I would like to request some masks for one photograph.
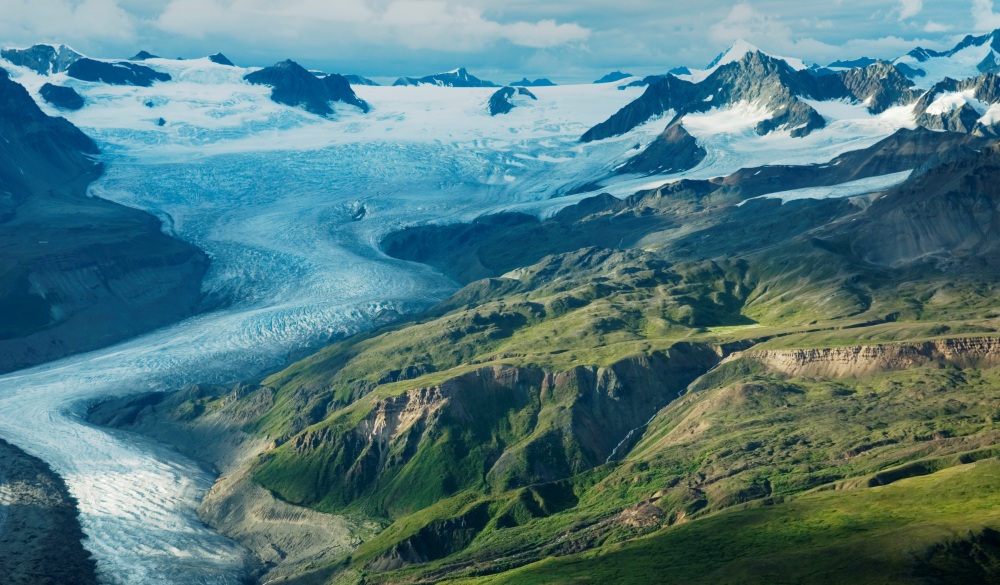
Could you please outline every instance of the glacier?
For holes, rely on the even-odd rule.
[[[608,177],[600,190],[622,196],[681,177],[610,177],[610,171],[662,132],[665,120],[654,120],[622,137],[589,144],[578,143],[579,135],[640,95],[644,88],[619,89],[613,84],[532,88],[539,100],[494,119],[485,112],[491,89],[436,87],[354,87],[374,109],[368,115],[345,105],[330,120],[271,102],[268,88],[242,82],[248,70],[217,65],[206,59],[182,61],[150,59],[145,64],[170,73],[175,80],[148,88],[110,86],[77,81],[62,74],[45,77],[11,66],[12,77],[27,87],[47,113],[65,116],[99,143],[107,169],[90,194],[148,211],[163,220],[164,230],[205,250],[213,261],[203,289],[214,310],[115,346],[0,377],[0,436],[50,464],[66,481],[79,506],[88,549],[94,553],[102,582],[138,584],[243,583],[248,573],[247,551],[201,524],[195,509],[214,479],[210,471],[170,449],[136,436],[87,424],[86,407],[103,397],[175,389],[193,382],[223,383],[249,379],[280,367],[331,340],[425,308],[456,290],[458,284],[424,266],[387,258],[377,247],[382,236],[404,226],[469,220],[490,211],[521,210],[546,215],[596,192],[565,194],[597,177]],[[689,122],[711,151],[706,162],[683,176],[698,178],[719,176],[753,164],[824,162],[848,150],[867,147],[913,121],[904,112],[851,118],[858,108],[832,107],[842,118],[806,139],[791,139],[786,133],[760,137],[745,129],[722,131],[732,112],[710,112]],[[49,81],[74,87],[88,102],[79,112],[60,113],[36,96],[42,84]]]

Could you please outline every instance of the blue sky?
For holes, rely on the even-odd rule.
[[[502,82],[528,77],[547,76],[558,82],[587,81],[615,68],[638,74],[661,73],[677,65],[703,66],[736,39],[745,38],[768,52],[825,64],[833,59],[866,56],[892,58],[918,45],[935,49],[952,45],[962,36],[1000,28],[1000,1],[986,0],[749,0],[740,2],[709,0],[674,2],[651,0],[462,0],[125,0],[0,0],[0,45],[23,46],[39,42],[63,42],[96,57],[127,57],[142,48],[167,57],[193,57],[221,51],[242,65],[265,65],[287,58],[330,72],[357,73],[379,78],[429,74],[465,65],[475,74]]]

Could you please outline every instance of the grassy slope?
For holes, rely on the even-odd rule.
[[[991,461],[953,467],[928,476],[906,479],[885,487],[848,491],[831,491],[808,494],[783,503],[726,511],[667,529],[644,538],[567,557],[550,559],[495,577],[454,581],[458,583],[510,584],[557,583],[848,583],[863,584],[943,582],[988,583],[999,577],[996,544],[977,555],[982,565],[971,560],[950,558],[948,544],[1000,526],[1000,461]]]
[[[257,480],[289,501],[384,519],[388,527],[354,553],[349,565],[370,582],[421,581],[515,568],[542,558],[630,540],[681,519],[694,519],[752,501],[790,497],[824,484],[864,477],[916,459],[977,449],[994,443],[995,373],[932,368],[882,374],[863,380],[787,380],[752,367],[717,370],[705,387],[664,410],[623,462],[590,469],[572,466],[547,483],[516,489],[482,480],[488,449],[503,451],[559,424],[524,426],[523,420],[537,420],[540,407],[483,410],[497,416],[440,425],[435,441],[421,435],[409,464],[365,487],[341,483],[348,467],[335,467],[344,450],[341,443],[381,400],[450,380],[489,363],[561,372],[580,364],[609,365],[627,356],[667,349],[681,340],[713,344],[766,337],[774,347],[857,343],[859,339],[902,340],[939,337],[954,332],[996,332],[988,289],[966,280],[953,285],[925,278],[910,286],[923,292],[905,300],[908,311],[900,320],[844,329],[900,310],[888,276],[866,282],[845,277],[838,263],[812,259],[816,278],[802,262],[792,274],[772,264],[657,263],[646,254],[625,274],[607,275],[607,286],[579,266],[579,258],[556,257],[516,275],[520,280],[498,279],[474,283],[419,322],[345,341],[265,381],[275,389],[275,408],[249,427],[286,442],[258,463]],[[402,568],[382,562],[401,548],[418,547],[427,563]],[[322,431],[321,448],[307,455],[293,448],[294,438]],[[827,251],[809,249],[806,254],[825,259]],[[473,527],[456,537],[455,524]],[[679,441],[693,423],[698,432]],[[833,302],[809,302],[824,295]],[[764,320],[757,324],[739,311]],[[637,509],[638,521],[625,518]]]

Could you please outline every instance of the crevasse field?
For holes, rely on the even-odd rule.
[[[355,87],[356,93],[374,107],[368,115],[346,106],[329,120],[269,101],[269,89],[241,82],[247,71],[202,61],[151,60],[146,63],[171,74],[175,80],[149,88],[115,87],[56,77],[85,96],[87,107],[66,117],[97,141],[108,169],[91,194],[149,211],[163,220],[165,230],[204,249],[213,260],[204,291],[218,309],[116,346],[0,377],[0,435],[51,464],[78,498],[87,546],[96,556],[101,579],[110,583],[237,583],[246,580],[245,550],[203,526],[194,510],[214,478],[194,462],[142,438],[90,426],[82,418],[87,405],[104,396],[174,389],[191,382],[229,382],[253,378],[332,338],[370,328],[383,319],[425,308],[455,290],[456,284],[425,267],[387,258],[376,247],[382,235],[408,225],[466,220],[491,211],[516,210],[546,214],[594,193],[560,196],[573,188],[605,176],[660,132],[666,121],[657,119],[621,138],[582,146],[577,140],[582,133],[642,94],[644,88],[618,89],[618,84],[531,88],[539,100],[496,119],[486,115],[486,102],[494,90],[431,87]],[[758,137],[752,131],[761,110],[753,105],[692,116],[686,125],[711,153],[703,165],[684,176],[705,178],[760,164],[823,162],[847,150],[866,147],[913,120],[901,107],[874,118],[861,107],[835,102],[818,110],[832,121],[827,129],[795,141],[787,133]],[[622,177],[606,181],[606,191],[622,196],[678,177]],[[35,93],[47,79],[10,66],[12,76]],[[850,196],[865,191],[864,185],[797,196]],[[38,100],[51,115],[61,114]]]

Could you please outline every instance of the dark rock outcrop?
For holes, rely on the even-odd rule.
[[[27,68],[43,75],[48,75],[65,71],[76,61],[83,56],[64,45],[57,46],[39,44],[26,49],[4,49],[0,52],[0,56],[15,65]]]
[[[209,56],[208,59],[212,62],[217,64],[226,66],[235,67],[235,64],[223,54],[221,52]]]
[[[93,159],[99,152],[94,142],[63,118],[46,117],[23,87],[9,79],[5,71],[0,70],[0,133],[5,139],[0,146],[0,249],[5,250],[0,261],[0,330],[0,372],[22,368],[77,352],[94,349],[192,315],[201,301],[201,281],[208,266],[208,258],[197,248],[164,235],[159,221],[146,213],[87,195],[88,184],[102,174],[102,166]]]
[[[392,85],[399,86],[436,85],[444,87],[499,87],[498,85],[490,81],[480,79],[472,75],[464,68],[460,68],[450,72],[432,75],[419,78],[406,77],[402,77],[396,80]]]
[[[616,170],[617,173],[644,173],[648,174],[681,172],[693,168],[702,162],[707,155],[706,150],[697,143],[696,139],[687,132],[679,120],[675,120],[654,141],[649,147]]]
[[[319,78],[290,59],[247,75],[243,78],[251,84],[271,86],[271,99],[277,103],[302,108],[312,113],[324,116],[333,114],[331,102],[340,102],[355,106],[365,112],[369,111],[369,105],[355,95],[348,80],[343,76],[334,74]]]
[[[864,68],[879,62],[879,60],[866,57],[862,57],[851,60],[838,60],[831,63],[826,68],[850,69],[857,68]]]
[[[85,104],[83,98],[73,89],[69,87],[55,85],[47,83],[40,88],[39,92],[43,99],[54,106],[61,109],[72,110],[80,110]]]
[[[155,55],[144,50],[140,50],[137,54],[133,56],[128,59],[130,61],[144,61],[150,59],[156,59],[161,58],[157,55]]]
[[[155,81],[171,81],[170,75],[145,66],[123,61],[114,63],[83,58],[74,62],[68,69],[67,74],[71,77],[84,81],[105,83],[111,85],[127,85],[145,87],[150,87]]]
[[[513,87],[551,87],[557,84],[546,78],[540,78],[533,81],[529,80],[526,76],[520,81],[509,84]]]
[[[523,96],[532,100],[537,100],[537,97],[524,87],[503,87],[492,95],[488,103],[488,111],[491,116],[495,116],[509,113],[517,106],[515,103],[515,96]]]

